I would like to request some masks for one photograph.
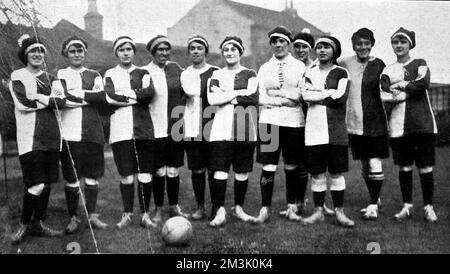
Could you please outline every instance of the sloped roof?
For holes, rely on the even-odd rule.
[[[297,15],[295,17],[289,13],[285,11],[276,11],[272,10],[236,2],[229,0],[223,0],[226,4],[244,16],[249,18],[257,25],[270,29],[276,26],[282,25],[286,27],[294,33],[300,32],[304,28],[308,28],[311,30],[311,34],[315,36],[323,35],[326,33]]]

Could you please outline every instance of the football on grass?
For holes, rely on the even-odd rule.
[[[175,246],[179,246],[188,245],[193,235],[193,229],[191,224],[186,218],[179,216],[173,217],[167,220],[164,224],[161,231],[162,237],[166,245]]]

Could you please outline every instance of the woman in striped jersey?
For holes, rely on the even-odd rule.
[[[348,139],[345,120],[346,114],[346,102],[348,94],[348,72],[343,68],[336,65],[336,61],[341,53],[340,43],[336,38],[329,36],[322,36],[316,42],[315,48],[319,62],[305,73],[305,89],[302,94],[303,100],[309,104],[308,108],[305,129],[305,143],[307,151],[307,165],[312,177],[311,189],[312,189],[315,208],[314,212],[310,217],[303,219],[303,224],[312,224],[324,220],[323,206],[327,187],[327,180],[326,173],[328,169],[331,194],[337,222],[341,225],[347,227],[353,227],[355,223],[345,215],[343,211],[345,183],[344,173],[348,171]]]
[[[382,99],[387,102],[393,102],[394,106],[389,119],[389,132],[395,165],[399,165],[399,179],[404,205],[401,211],[394,216],[399,222],[412,216],[412,194],[413,182],[412,171],[414,162],[419,172],[423,196],[425,219],[430,223],[438,220],[433,208],[434,181],[433,176],[433,168],[435,161],[435,146],[437,129],[427,90],[430,83],[430,72],[425,60],[412,58],[409,51],[416,46],[415,33],[401,27],[391,37],[392,48],[398,60],[384,69],[381,78]]]
[[[380,96],[379,87],[380,75],[385,66],[383,61],[370,55],[371,50],[375,43],[373,32],[366,28],[362,28],[353,34],[352,39],[353,50],[355,51],[356,55],[344,59],[339,63],[348,70],[351,78],[349,92],[349,97],[347,103],[347,130],[349,134],[349,140],[354,160],[361,160],[362,168],[362,175],[370,195],[370,204],[365,208],[360,211],[363,213],[363,218],[368,220],[378,218],[378,206],[380,194],[384,178],[381,159],[389,157],[387,126],[386,116]]]
[[[151,117],[154,122],[155,148],[155,166],[156,172],[153,185],[155,208],[155,215],[153,219],[156,223],[162,221],[162,210],[164,199],[165,187],[167,183],[167,193],[169,205],[169,217],[178,216],[189,217],[189,215],[182,212],[178,204],[180,179],[178,168],[184,165],[184,161],[183,134],[179,131],[182,128],[183,118],[179,116],[184,112],[186,102],[180,80],[182,69],[177,63],[169,61],[171,46],[170,42],[165,36],[159,35],[149,41],[147,45],[147,49],[152,55],[153,61],[145,67],[144,67],[150,74],[155,94],[149,105]]]
[[[235,173],[234,190],[234,205],[233,212],[240,220],[255,222],[255,218],[245,213],[242,207],[244,202],[248,184],[248,177],[253,167],[253,158],[256,140],[256,131],[258,95],[257,80],[255,72],[240,65],[240,57],[243,53],[244,49],[241,39],[237,37],[226,37],[220,46],[227,67],[213,72],[208,89],[208,102],[217,107],[212,126],[210,139],[211,145],[210,149],[209,170],[214,171],[214,176],[212,184],[211,200],[214,208],[218,208],[214,218],[208,225],[215,227],[223,225],[226,221],[226,211],[224,207],[228,174],[231,164]]]
[[[96,104],[105,102],[105,95],[103,89],[103,81],[101,75],[96,71],[85,68],[84,64],[88,46],[83,39],[73,36],[64,41],[62,47],[62,55],[68,59],[70,66],[58,71],[58,76],[64,88],[66,99],[66,106],[62,112],[62,126],[63,144],[61,156],[62,173],[66,181],[65,192],[68,212],[71,219],[66,228],[66,233],[71,234],[77,231],[81,222],[77,215],[77,211],[79,200],[80,180],[85,182],[84,188],[86,208],[88,213],[88,219],[92,227],[104,229],[108,226],[99,219],[96,210],[99,178],[104,175],[104,154],[103,149],[104,137],[103,128]]]
[[[209,49],[209,45],[206,39],[201,36],[195,36],[188,40],[188,53],[192,63],[186,70],[181,73],[181,84],[187,97],[186,108],[184,115],[185,137],[185,146],[188,164],[188,168],[192,171],[191,179],[197,204],[197,210],[192,215],[192,219],[197,220],[204,218],[205,214],[204,201],[205,203],[205,183],[206,169],[208,164],[209,150],[209,129],[207,125],[211,120],[212,109],[209,105],[207,99],[207,83],[213,72],[219,68],[206,63],[206,59]],[[208,178],[211,184],[213,174],[209,173]]]
[[[152,120],[147,106],[153,95],[150,78],[147,71],[136,67],[133,63],[134,55],[136,50],[134,41],[129,36],[121,36],[116,39],[113,45],[113,52],[119,60],[119,65],[106,71],[104,79],[107,102],[115,108],[110,120],[110,140],[117,169],[122,178],[120,184],[120,188],[124,209],[121,220],[117,225],[119,229],[131,225],[134,205],[134,180],[138,180],[138,197],[141,213],[141,226],[148,228],[157,226],[151,220],[148,212],[152,188],[152,174],[154,170],[154,132]]]
[[[19,48],[18,56],[25,67],[12,72],[9,87],[15,106],[15,112],[18,150],[25,188],[23,199],[21,222],[18,230],[11,238],[13,244],[18,244],[29,234],[36,236],[61,236],[63,232],[51,229],[44,224],[52,184],[57,182],[59,178],[59,153],[61,149],[61,137],[57,117],[59,111],[65,104],[62,87],[55,77],[41,70],[45,63],[44,59],[47,50],[42,39],[25,35],[19,39]]]

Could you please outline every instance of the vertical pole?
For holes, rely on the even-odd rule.
[[[3,160],[4,178],[4,182],[5,194],[6,200],[8,203],[9,199],[8,189],[7,178],[7,170],[6,161],[7,147],[5,144],[5,139],[4,141],[2,137],[2,142],[3,152],[2,157],[3,155]]]

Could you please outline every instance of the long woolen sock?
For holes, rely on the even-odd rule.
[[[85,197],[86,207],[88,214],[91,214],[96,213],[96,209],[98,193],[98,185],[91,185],[85,184],[84,189],[84,193]]]
[[[339,190],[341,191],[331,191],[331,194],[334,208],[342,208],[344,204],[344,190]]]
[[[214,188],[216,192],[217,202],[216,207],[220,207],[224,206],[225,202],[226,191],[227,185],[227,179],[224,180],[214,179],[214,184],[215,184]]]
[[[370,172],[368,176],[368,181],[367,183],[371,185],[372,191],[370,194],[371,204],[377,204],[380,194],[383,182],[384,182],[384,176],[383,172]]]
[[[75,216],[77,216],[77,212],[79,200],[79,187],[73,187],[65,186],[65,189],[64,187],[66,201],[68,212],[70,217]]]
[[[299,172],[297,168],[293,170],[285,170],[286,190],[286,199],[288,204],[294,204],[296,201],[296,189],[299,182]]]
[[[265,206],[270,207],[272,202],[272,197],[274,185],[274,182],[275,172],[268,171],[262,170],[262,172],[260,180],[261,193],[262,199],[262,206],[265,207]]]
[[[244,181],[240,181],[236,179],[235,178],[234,185],[234,199],[235,205],[238,205],[243,206],[244,204],[245,196],[247,191],[248,185],[248,179]]]
[[[434,189],[434,183],[433,172],[428,172],[430,173],[420,174],[421,185],[424,205],[432,205],[433,203]]]
[[[22,224],[29,224],[31,221],[34,212],[36,208],[39,201],[39,196],[34,195],[30,193],[25,189],[25,191],[23,199],[22,213],[21,220]]]
[[[162,177],[158,176],[154,176],[153,181],[153,192],[154,202],[156,207],[162,207],[164,202],[165,185],[165,181],[166,177],[164,176]]]
[[[295,199],[297,203],[301,203],[303,204],[305,200],[305,196],[308,182],[309,177],[307,172],[305,171],[301,172],[299,172],[299,180],[295,188]]]
[[[325,200],[326,191],[314,192],[313,190],[313,196],[314,206],[317,207],[323,207]]]
[[[134,202],[134,183],[130,184],[126,184],[120,183],[120,190],[122,198],[123,204],[124,212],[128,213],[132,213],[133,212]]]
[[[51,189],[50,185],[46,184],[44,188],[44,189],[39,197],[39,201],[36,209],[34,213],[34,220],[37,221],[45,221],[46,217],[49,200]]]
[[[170,205],[177,205],[178,203],[179,191],[180,181],[179,176],[177,176],[172,178],[170,177],[166,177],[167,187],[167,193],[169,204]]]
[[[403,202],[411,204],[412,202],[412,197],[413,177],[413,172],[411,171],[400,171],[399,174],[399,178],[400,186],[402,194]]]
[[[207,175],[203,172],[204,173],[192,173],[191,177],[194,193],[196,200],[197,204],[202,205],[205,203],[205,175]]]

